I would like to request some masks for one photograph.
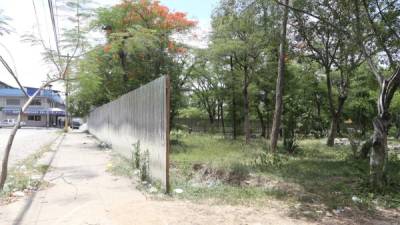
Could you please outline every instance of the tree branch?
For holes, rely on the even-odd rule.
[[[13,71],[9,66],[2,56],[0,56],[0,60],[3,65],[11,75],[17,83],[20,88],[26,97],[30,97],[29,96],[24,88],[17,77]]]

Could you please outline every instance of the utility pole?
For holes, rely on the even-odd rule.
[[[65,101],[65,121],[64,132],[67,133],[68,131],[68,101],[69,89],[68,72],[66,69],[65,74],[66,89],[65,96],[66,98],[65,99],[66,103]]]

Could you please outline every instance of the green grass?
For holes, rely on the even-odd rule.
[[[18,191],[23,191],[27,189],[36,190],[40,188],[43,181],[39,179],[31,179],[35,176],[39,177],[46,173],[49,169],[48,165],[37,164],[38,160],[47,152],[51,151],[50,144],[44,146],[38,151],[32,154],[25,159],[21,161],[15,166],[9,169],[7,179],[4,188],[0,193],[0,200],[4,200],[9,197],[10,197],[13,192]]]
[[[133,162],[117,153],[113,152],[110,162],[108,163],[106,171],[110,173],[115,176],[121,176],[131,178],[133,178],[135,169],[134,164]]]
[[[184,192],[175,196],[196,201],[211,200],[232,204],[261,204],[270,198],[286,201],[289,205],[300,204],[305,208],[333,210],[347,207],[356,208],[360,210],[370,210],[378,206],[395,208],[400,206],[400,160],[395,160],[393,156],[388,165],[388,170],[391,183],[383,193],[374,193],[368,189],[368,160],[357,160],[352,158],[352,152],[349,147],[327,147],[324,140],[303,140],[299,142],[300,150],[294,155],[286,154],[281,148],[277,158],[272,159],[270,164],[261,164],[256,160],[261,153],[266,151],[266,142],[260,139],[254,139],[250,145],[244,145],[242,140],[235,141],[225,139],[221,137],[203,134],[193,134],[191,135],[180,135],[178,140],[173,141],[171,160],[172,161],[171,178],[172,188],[182,188]],[[227,173],[249,173],[253,176],[260,177],[265,180],[267,185],[261,186],[242,186],[234,185],[224,181],[216,182],[212,185],[199,185],[197,172],[193,169],[193,165],[203,165],[217,171],[223,170]],[[362,200],[352,201],[353,196]],[[239,169],[235,169],[236,165],[240,165]],[[266,155],[267,160],[269,159],[270,155]]]
[[[259,140],[255,141],[248,145],[245,145],[242,140],[233,141],[225,139],[221,136],[214,136],[203,134],[197,134],[195,135],[185,135],[179,140],[179,144],[172,145],[172,160],[174,163],[185,164],[202,163],[206,162],[212,165],[221,167],[229,165],[233,162],[251,162],[256,155],[260,153],[264,144],[263,141]]]

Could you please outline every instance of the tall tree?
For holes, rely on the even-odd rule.
[[[331,118],[331,122],[328,134],[327,143],[328,146],[333,146],[340,120],[344,103],[347,97],[347,90],[349,86],[347,83],[348,79],[343,76],[340,77],[338,83],[339,94],[338,101],[335,103],[334,88],[334,73],[336,69],[335,64],[339,62],[338,58],[339,50],[346,36],[342,35],[341,29],[347,29],[349,22],[347,18],[338,1],[319,1],[298,1],[296,6],[320,18],[317,20],[304,13],[295,12],[295,23],[296,29],[301,40],[305,45],[299,44],[299,48],[305,47],[304,54],[318,62],[322,68],[326,79],[326,85],[328,94],[327,98],[329,105],[329,110]],[[326,21],[332,22],[335,26],[324,23]],[[337,27],[341,27],[339,30]]]
[[[250,142],[251,133],[250,120],[250,100],[249,87],[252,82],[254,74],[259,68],[261,56],[265,45],[265,41],[262,33],[256,17],[254,15],[259,15],[259,9],[251,2],[240,0],[224,0],[214,13],[212,26],[215,31],[212,39],[213,45],[220,46],[219,49],[229,52],[235,70],[242,72],[242,90],[243,102],[244,130],[246,143]]]
[[[358,0],[353,2],[353,9],[356,17],[355,30],[355,37],[365,57],[369,67],[379,85],[379,95],[377,103],[378,114],[373,121],[374,132],[372,138],[372,150],[370,154],[370,183],[374,189],[381,190],[385,186],[387,181],[386,173],[387,156],[387,137],[391,121],[390,106],[394,95],[400,85],[400,68],[398,55],[400,54],[400,44],[398,41],[400,38],[400,22],[398,18],[400,17],[400,6],[397,1],[386,1]],[[385,76],[388,72],[389,76]]]
[[[271,133],[271,144],[270,142],[271,151],[274,152],[276,151],[281,122],[282,113],[283,105],[283,94],[284,84],[285,68],[286,46],[287,39],[286,35],[287,31],[288,13],[289,10],[287,6],[284,6],[284,13],[282,19],[281,30],[282,28],[281,36],[281,40],[279,50],[279,57],[278,74],[276,86],[276,94],[274,115]],[[285,0],[284,3],[285,5],[289,5],[289,0]]]
[[[173,12],[157,1],[149,0],[139,1],[125,0],[109,8],[101,8],[96,11],[95,18],[92,24],[94,29],[104,31],[107,43],[94,47],[90,53],[86,55],[84,59],[80,64],[77,74],[79,82],[76,86],[79,90],[73,97],[75,102],[85,103],[80,105],[87,109],[91,106],[99,106],[160,76],[168,74],[171,78],[171,87],[172,91],[171,102],[171,117],[175,117],[181,104],[184,79],[181,75],[185,62],[181,56],[187,54],[187,46],[174,40],[173,35],[184,33],[196,25],[196,22],[187,18],[185,13],[179,12]],[[90,84],[87,80],[94,79],[97,84]],[[86,101],[89,94],[91,96],[90,100]]]
[[[398,56],[400,49],[399,38],[400,22],[398,19],[400,15],[400,6],[396,0],[375,0],[337,1],[324,1],[324,3],[332,4],[327,9],[337,8],[347,13],[347,15],[338,18],[344,18],[352,20],[348,26],[342,26],[335,21],[324,16],[327,10],[323,10],[321,14],[315,13],[314,7],[308,8],[303,8],[308,5],[303,0],[299,0],[297,5],[289,6],[291,10],[308,18],[312,22],[316,21],[324,24],[324,27],[329,27],[336,30],[343,37],[349,38],[355,42],[366,61],[371,72],[374,76],[379,86],[379,94],[377,104],[377,110],[378,114],[373,121],[374,132],[369,143],[372,143],[372,151],[370,155],[370,182],[373,189],[382,190],[386,183],[387,143],[387,137],[390,124],[390,105],[395,92],[400,84],[400,69]],[[314,32],[319,31],[318,27],[315,27]],[[329,16],[334,13],[328,13]]]

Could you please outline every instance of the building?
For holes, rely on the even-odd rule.
[[[52,127],[61,126],[61,119],[63,119],[65,115],[65,104],[59,92],[51,89],[52,88],[42,89],[38,96],[34,99],[22,117],[22,121],[26,122],[26,126],[45,127]],[[0,81],[0,120],[9,119],[16,119],[22,107],[28,99],[20,89],[12,87]],[[31,97],[39,88],[25,87],[25,90]]]

